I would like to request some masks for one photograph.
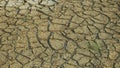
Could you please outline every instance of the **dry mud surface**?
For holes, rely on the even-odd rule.
[[[120,0],[56,0],[51,1],[43,0],[44,1],[38,0],[0,0],[0,68],[120,68]]]

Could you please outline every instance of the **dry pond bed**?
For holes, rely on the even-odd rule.
[[[4,0],[6,1],[2,0],[0,2],[0,68],[120,68],[120,11],[119,0],[65,0]]]

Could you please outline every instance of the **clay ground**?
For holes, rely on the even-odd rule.
[[[46,2],[45,0],[42,1],[38,0],[0,0],[0,68],[120,68],[120,1],[118,0],[62,0],[50,1]]]

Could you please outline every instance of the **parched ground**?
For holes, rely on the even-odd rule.
[[[0,0],[0,68],[120,68],[120,0],[48,0]]]

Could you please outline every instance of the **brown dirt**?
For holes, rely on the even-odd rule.
[[[4,0],[0,1],[0,68],[120,68],[120,5],[120,1],[118,0],[73,0],[75,1],[69,0],[56,0],[56,2],[51,1],[49,2],[37,2],[30,2],[33,0],[29,0],[25,2],[21,0],[22,1],[18,0],[18,2],[14,0],[2,1]]]

